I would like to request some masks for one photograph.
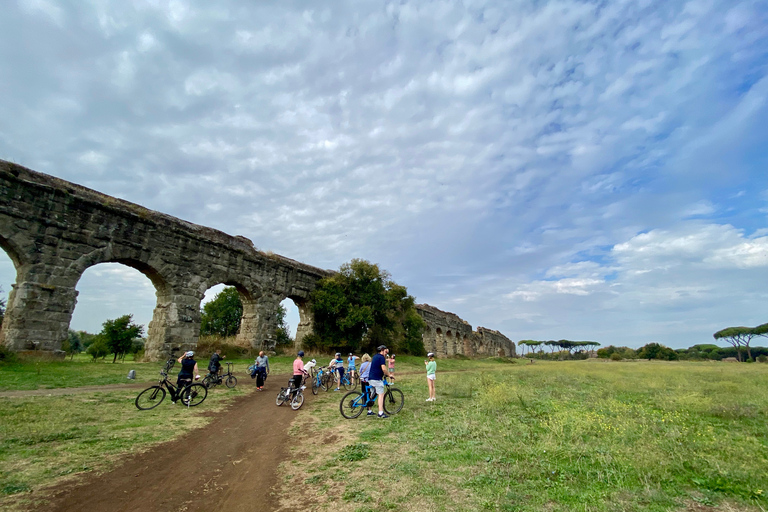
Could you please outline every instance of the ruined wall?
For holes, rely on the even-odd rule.
[[[439,356],[450,356],[459,354],[467,356],[490,356],[513,357],[516,353],[514,343],[498,331],[480,327],[475,332],[469,323],[452,313],[443,311],[427,304],[417,304],[416,309],[426,324],[423,334],[424,348],[429,352],[433,352]]]
[[[298,305],[301,318],[296,343],[312,329],[311,310],[308,306],[309,296],[319,279],[333,273],[277,255],[258,251],[248,239],[190,223],[11,163],[0,160],[0,246],[8,253],[16,268],[17,278],[9,294],[5,318],[0,331],[0,342],[15,350],[57,350],[65,338],[77,298],[76,285],[85,269],[100,263],[117,262],[137,269],[151,280],[156,290],[157,302],[148,330],[147,355],[152,359],[163,359],[171,347],[190,348],[197,344],[200,324],[200,302],[208,288],[221,283],[237,287],[245,309],[238,341],[256,348],[273,348],[278,303],[289,297]]]

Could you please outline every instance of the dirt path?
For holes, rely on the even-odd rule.
[[[276,407],[275,399],[279,386],[287,382],[288,376],[273,376],[269,378],[265,392],[255,392],[237,399],[217,418],[204,428],[193,431],[176,440],[159,445],[144,453],[127,457],[108,473],[83,477],[87,482],[80,485],[68,484],[54,487],[50,502],[36,509],[47,512],[63,512],[88,510],[101,512],[170,511],[186,512],[220,510],[231,512],[260,510],[265,511],[277,510],[279,504],[269,491],[277,482],[277,466],[288,456],[287,431],[296,414],[305,414],[306,410],[292,411],[288,405]],[[253,386],[255,381],[242,378],[238,385]],[[305,408],[312,403],[312,393],[307,393]]]

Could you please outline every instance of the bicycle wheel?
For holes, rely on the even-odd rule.
[[[339,406],[342,416],[348,419],[353,419],[358,417],[363,411],[365,403],[362,393],[351,391],[342,398]]]
[[[225,383],[228,388],[234,388],[237,384],[237,378],[231,375],[226,379]]]
[[[140,410],[149,410],[158,406],[164,399],[166,395],[166,390],[159,386],[151,386],[140,393],[135,400],[136,407]]]
[[[278,406],[282,406],[285,401],[287,400],[288,396],[287,390],[285,388],[281,388],[281,390],[278,394],[276,400],[276,405]]]
[[[202,385],[208,388],[215,386],[215,382],[214,381],[211,377],[212,376],[208,375],[202,379]]]
[[[185,406],[192,407],[196,406],[202,403],[207,396],[208,388],[201,384],[197,383],[193,383],[183,389],[181,393],[182,404]]]
[[[333,388],[334,384],[334,379],[332,374],[325,374],[322,379],[321,382],[321,386],[323,390],[328,391]]]
[[[292,400],[291,401],[291,407],[293,410],[297,410],[301,408],[304,402],[304,396],[302,391],[298,391],[294,396]]]
[[[384,409],[387,414],[395,414],[399,412],[402,408],[404,404],[404,395],[399,389],[390,387],[386,392],[384,396]]]
[[[312,393],[315,395],[317,395],[319,390],[318,378],[313,378],[312,383]]]

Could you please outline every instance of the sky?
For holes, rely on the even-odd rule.
[[[768,5],[763,1],[581,1],[565,0],[308,2],[28,0],[5,4],[0,19],[0,157],[185,220],[251,239],[257,247],[329,270],[358,257],[378,264],[420,302],[455,313],[473,325],[499,330],[513,341],[565,339],[638,347],[653,341],[675,348],[713,342],[712,333],[725,327],[768,323]],[[98,332],[103,321],[128,313],[146,326],[156,302],[151,282],[137,271],[114,263],[88,268],[77,287],[80,294],[70,327]],[[11,260],[0,250],[0,283],[6,295],[16,277]]]

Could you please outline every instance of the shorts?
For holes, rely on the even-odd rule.
[[[433,380],[433,382],[436,378],[436,375],[434,374],[428,374],[427,377],[429,380]]]
[[[385,393],[385,388],[384,384],[382,380],[369,380],[368,385],[374,388],[377,394],[382,395]]]

